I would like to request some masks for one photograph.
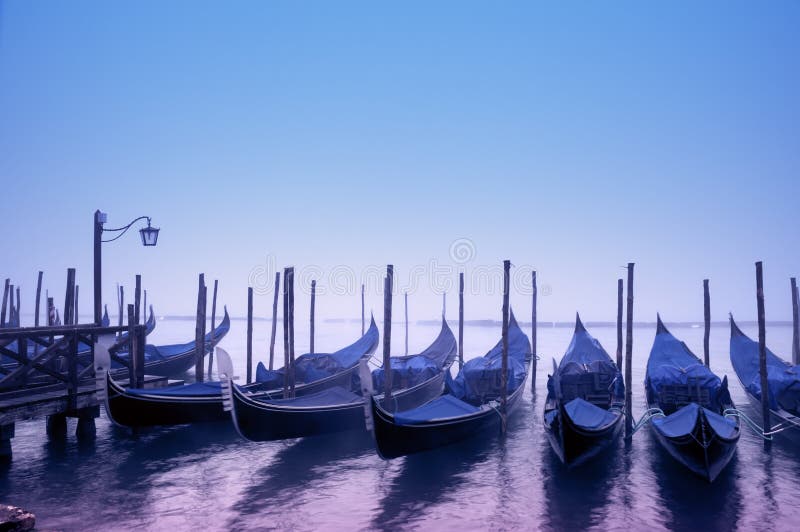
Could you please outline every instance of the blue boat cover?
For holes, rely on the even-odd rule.
[[[470,404],[460,400],[448,394],[446,394],[436,399],[417,408],[394,414],[395,422],[399,425],[412,425],[437,419],[450,418],[478,412],[480,409]]]
[[[352,344],[333,353],[306,353],[297,358],[294,363],[296,382],[309,383],[328,377],[355,366],[361,357],[373,351],[378,344],[379,332],[373,318],[369,328],[364,335]],[[256,372],[256,382],[263,383],[272,383],[279,387],[283,386],[284,368],[270,371],[260,362]]]
[[[442,318],[442,326],[439,334],[430,346],[419,354],[399,357],[389,358],[392,372],[392,389],[398,389],[410,388],[422,383],[438,375],[442,369],[455,355],[457,351],[457,344],[456,339],[446,321]],[[383,390],[384,384],[384,368],[372,370],[374,390]]]
[[[712,429],[720,436],[727,439],[733,438],[736,434],[738,430],[735,422],[707,409],[700,406],[696,403],[690,403],[666,417],[657,417],[652,419],[653,427],[666,437],[675,438],[685,436],[691,434],[696,425],[698,416],[701,408]]]
[[[323,390],[317,393],[294,398],[282,399],[258,399],[259,402],[283,406],[300,407],[319,407],[358,403],[363,401],[362,397],[344,388],[338,386]]]
[[[648,360],[646,372],[646,385],[656,396],[660,393],[662,386],[677,385],[688,385],[697,386],[708,390],[711,404],[719,404],[721,398],[717,396],[723,386],[720,378],[716,375],[695,355],[691,352],[687,346],[672,335],[666,328],[658,317],[657,333]]]
[[[502,354],[502,338],[491,351],[482,357],[470,360],[464,364],[455,379],[450,378],[449,372],[445,374],[448,392],[457,398],[475,405],[479,405],[500,397],[501,388]],[[526,361],[531,355],[531,346],[527,337],[520,328],[512,313],[510,317],[508,332],[508,356],[507,391],[510,394],[524,382],[526,375]]]
[[[597,339],[590,335],[581,322],[580,318],[576,315],[576,328],[570,344],[558,367],[558,373],[562,375],[601,372],[616,375],[620,372],[614,362]]]
[[[170,386],[162,388],[149,389],[139,388],[127,388],[126,392],[133,395],[153,395],[179,397],[194,397],[214,395],[221,395],[221,386],[219,381],[211,381],[210,382],[196,383],[178,386]]]
[[[781,408],[794,413],[800,413],[800,366],[794,366],[784,361],[767,348],[767,377],[769,389],[769,398],[770,408],[775,409]],[[759,364],[759,344],[748,337],[739,329],[731,318],[730,356],[733,367],[748,393],[761,401],[761,388]]]
[[[598,407],[580,398],[576,398],[563,405],[566,413],[575,425],[589,429],[597,429],[609,425],[619,418],[619,415]]]

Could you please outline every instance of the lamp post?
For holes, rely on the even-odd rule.
[[[101,268],[101,244],[104,242],[110,242],[119,238],[126,233],[135,222],[147,219],[147,227],[144,227],[139,230],[143,246],[155,246],[157,241],[160,228],[151,227],[151,218],[147,216],[142,216],[138,217],[125,226],[119,228],[109,229],[104,229],[103,224],[107,222],[107,214],[97,209],[94,214],[94,323],[99,326],[102,320]],[[114,232],[119,234],[109,239],[105,240],[101,239],[104,232]]]

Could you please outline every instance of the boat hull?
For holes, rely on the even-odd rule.
[[[651,424],[651,431],[661,446],[667,453],[693,473],[705,479],[709,482],[713,482],[730,461],[735,452],[739,437],[737,432],[737,436],[731,439],[723,438],[713,430],[701,410],[691,433],[680,437],[668,437]]]
[[[107,378],[107,390],[106,409],[110,417],[116,424],[131,427],[141,427],[184,424],[200,422],[213,422],[224,421],[230,418],[230,414],[223,410],[222,398],[221,394],[190,397],[169,397],[158,394],[158,389],[153,389],[153,394],[141,395],[128,393],[108,375]]]
[[[449,445],[469,438],[496,433],[502,422],[499,412],[494,408],[487,408],[475,413],[459,417],[410,425],[396,424],[393,415],[381,407],[377,398],[372,398],[371,405],[377,451],[382,458],[391,459]],[[507,411],[510,416],[520,401],[525,387],[524,381],[507,400]]]
[[[566,413],[563,405],[558,404],[558,413],[551,423],[544,422],[544,426],[547,437],[551,447],[561,462],[569,468],[579,466],[611,447],[618,437],[622,430],[624,417],[620,411],[613,422],[597,429],[589,429],[576,425]]]
[[[272,404],[256,400],[247,396],[237,387],[232,388],[232,416],[238,432],[245,438],[252,441],[268,441],[312,436],[323,434],[359,430],[366,430],[364,405],[362,401],[346,404],[309,407],[294,407],[290,405]],[[392,403],[404,409],[414,408],[439,396],[442,392],[444,385],[444,372],[439,374],[415,387],[393,393]]]

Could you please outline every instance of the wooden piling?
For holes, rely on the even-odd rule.
[[[196,316],[195,354],[196,358],[195,363],[195,376],[196,382],[203,382],[204,378],[203,363],[205,352],[204,326],[205,322],[205,306],[204,295],[205,291],[204,274],[200,273],[198,279],[198,290]]]
[[[15,286],[11,283],[9,291],[9,313],[8,324],[13,327],[15,324],[14,313],[15,315],[15,303],[14,298],[15,290]]]
[[[246,344],[247,368],[247,376],[246,381],[248,385],[253,382],[252,353],[253,321],[253,288],[248,286],[247,297],[247,321]]]
[[[790,279],[792,295],[793,323],[792,364],[796,365],[800,364],[800,322],[798,314],[798,289],[795,276]]]
[[[625,436],[626,440],[630,441],[633,434],[632,397],[632,354],[633,334],[632,330],[633,326],[633,304],[634,298],[633,291],[634,269],[634,263],[628,263],[627,268],[627,297],[626,320],[626,338],[625,361],[625,412],[626,416],[625,423]]]
[[[77,324],[79,323],[79,285],[76,284],[75,288],[74,301],[74,309],[73,311],[74,323]]]
[[[619,371],[623,371],[623,346],[622,348],[623,340],[623,329],[622,325],[623,321],[623,279],[618,279],[617,286],[617,339],[616,362]]]
[[[38,272],[35,304],[34,325],[36,327],[38,327],[40,323],[40,308],[41,290],[43,275],[43,271]]]
[[[146,324],[148,317],[147,293],[147,289],[143,289],[143,298],[142,311],[141,322],[142,324]],[[213,330],[213,325],[212,328]]]
[[[289,348],[290,370],[290,397],[295,397],[295,386],[296,382],[295,365],[294,323],[294,268],[290,267],[287,279],[289,289],[288,293],[289,317]]]
[[[365,333],[365,286],[363,283],[361,286],[361,329],[362,337]]]
[[[404,294],[404,304],[405,326],[405,355],[408,355],[408,345],[409,331],[408,308],[408,295],[406,291]]]
[[[0,327],[5,327],[6,325],[7,307],[8,295],[10,284],[10,279],[6,278],[4,285],[4,290],[2,303],[2,307],[0,311]],[[363,317],[361,322],[363,323]],[[362,328],[363,330],[363,324]]]
[[[215,318],[216,316],[216,304],[217,298],[218,280],[215,278],[212,300],[211,330],[214,331],[216,326]],[[211,349],[209,355],[209,359],[207,376],[210,381],[212,378],[213,364],[214,348],[216,344],[212,341]],[[146,290],[145,295],[146,297]]]
[[[274,286],[274,294],[272,310],[272,322],[269,352],[269,370],[272,371],[274,362],[274,351],[276,336],[277,314],[278,299],[280,284],[280,272],[276,272]]]
[[[139,373],[138,369],[138,358],[136,355],[138,351],[138,338],[135,332],[135,326],[137,323],[135,317],[135,306],[131,304],[127,305],[128,325],[129,355],[129,360],[131,365],[129,371],[129,383],[131,387],[138,388],[137,377]]]
[[[18,285],[16,288],[16,302],[15,311],[16,325],[21,327],[21,300],[20,289]],[[76,299],[77,297],[77,291],[76,293]],[[77,304],[77,298],[76,300],[76,306]]]
[[[770,409],[770,398],[767,367],[765,319],[764,290],[763,292],[763,274],[762,261],[755,262],[756,270],[757,296],[757,312],[759,344],[759,365],[763,427],[764,432],[768,434],[771,430]],[[771,440],[764,439],[764,446],[765,450],[769,450],[771,446]]]
[[[391,335],[392,303],[393,275],[393,264],[387,265],[387,273],[384,284],[384,326],[383,349],[384,390],[384,399],[383,406],[387,409],[394,410],[391,399],[392,397],[392,383],[393,375],[391,367]]]
[[[507,408],[508,374],[508,350],[509,304],[510,276],[510,260],[504,260],[503,265],[503,292],[502,315],[502,365],[500,382],[501,384],[501,407],[502,433],[505,434],[507,427]]]
[[[288,296],[288,274],[289,268],[284,268],[283,299],[283,316],[282,320],[283,328],[284,360],[284,377],[283,398],[289,398],[289,393],[290,367],[289,344],[289,324],[288,315],[289,311]]]
[[[708,278],[703,280],[704,294],[704,364],[710,368],[710,349],[709,345],[710,333],[710,297],[709,282]]]
[[[135,301],[135,319],[137,324],[141,324],[141,275],[137,274],[135,277],[135,295],[134,293]]]
[[[68,268],[67,275],[67,283],[65,299],[65,308],[63,316],[63,321],[64,325],[70,325],[74,324],[72,317],[74,310],[75,268]]]
[[[463,343],[464,321],[464,273],[460,271],[459,276],[459,315],[458,348],[459,371],[463,366],[464,361],[463,358]]]
[[[535,390],[536,385],[537,365],[537,300],[538,294],[537,279],[537,275],[536,271],[532,271],[532,314],[531,335],[532,357],[531,380],[531,391]]]
[[[311,293],[310,316],[310,353],[314,354],[315,326],[315,300],[316,284],[316,280],[312,280],[311,285]]]
[[[56,322],[56,312],[54,302],[54,298],[46,297],[47,301],[47,326],[54,326]]]

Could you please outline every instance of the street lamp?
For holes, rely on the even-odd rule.
[[[101,325],[102,315],[101,274],[101,244],[104,242],[110,242],[116,240],[126,233],[135,222],[147,219],[147,226],[139,230],[143,246],[155,246],[158,240],[159,228],[152,227],[150,217],[146,216],[141,216],[135,219],[125,226],[119,228],[109,229],[104,229],[103,224],[107,222],[107,214],[97,210],[94,214],[94,317],[95,325]],[[115,236],[103,241],[102,236],[104,232],[109,232],[120,233]]]

